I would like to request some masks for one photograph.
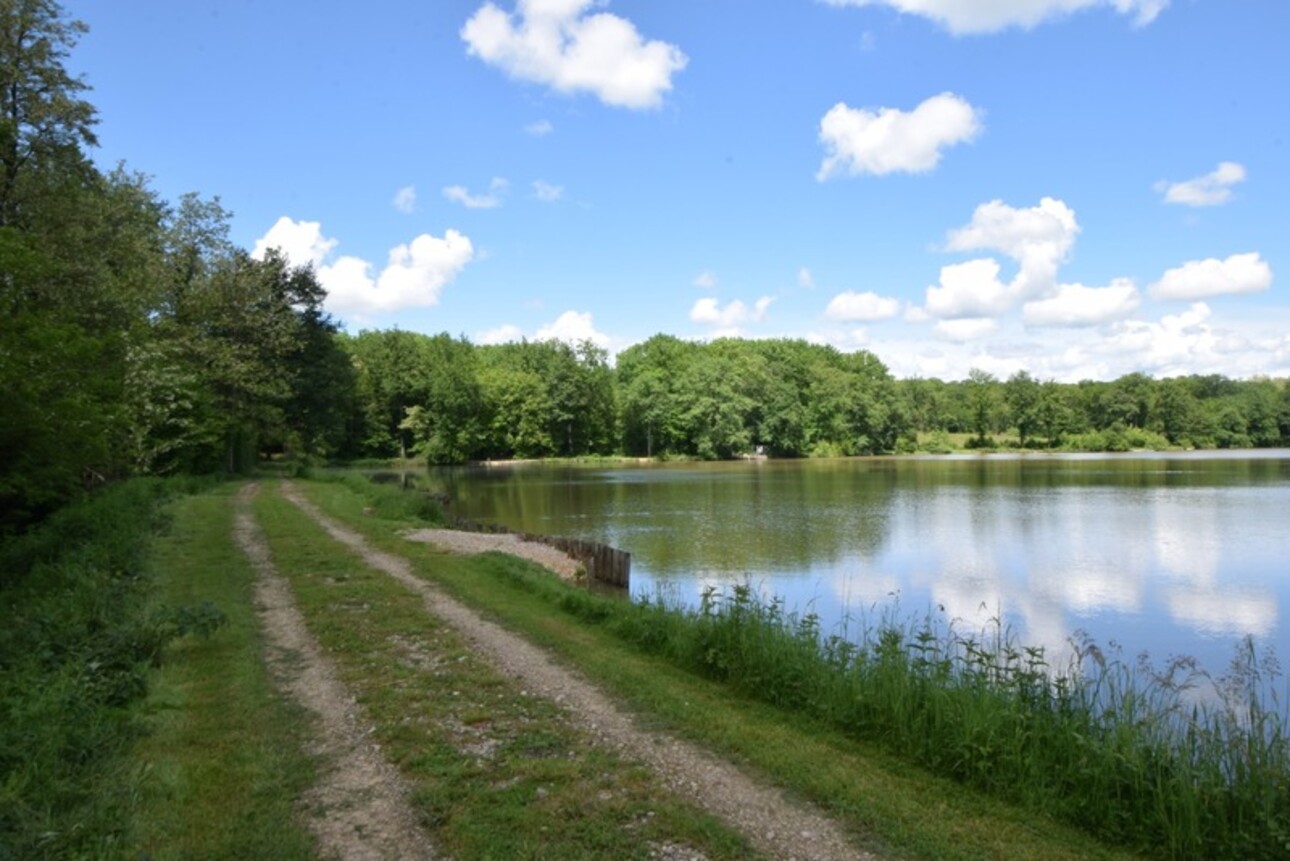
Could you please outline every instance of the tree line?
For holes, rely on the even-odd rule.
[[[161,199],[141,173],[98,168],[89,157],[97,116],[84,83],[64,65],[85,27],[65,18],[56,0],[0,0],[0,363],[0,452],[0,534],[28,525],[93,486],[131,475],[245,470],[270,453],[320,458],[420,457],[433,462],[620,454],[653,457],[729,458],[757,451],[784,457],[870,454],[997,445],[1004,434],[1018,446],[1091,448],[1275,446],[1290,443],[1290,398],[1284,381],[1230,379],[1216,375],[1157,380],[1135,373],[1111,382],[1060,384],[1019,373],[1003,381],[974,368],[965,380],[895,379],[877,356],[789,339],[692,342],[661,334],[611,357],[595,344],[548,341],[479,346],[447,334],[425,335],[396,329],[346,334],[324,310],[325,294],[312,268],[294,266],[273,251],[258,260],[229,240],[230,215],[216,199],[189,194],[172,203]]]
[[[1141,448],[1245,448],[1290,445],[1290,394],[1284,380],[1235,380],[1218,374],[1156,379],[1137,372],[1109,382],[1058,383],[1021,371],[1003,380],[976,368],[963,380],[896,379],[873,353],[862,350],[850,353],[796,339],[687,341],[662,333],[621,352],[611,367],[607,352],[588,341],[576,346],[550,341],[478,346],[449,336],[386,330],[336,336],[356,373],[349,434],[332,454],[347,458],[423,457],[436,464],[488,459],[616,455],[721,459],[760,452],[777,457],[840,456],[999,447],[1117,451]]]

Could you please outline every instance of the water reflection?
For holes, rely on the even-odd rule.
[[[460,515],[532,531],[586,537],[631,551],[635,592],[665,589],[676,599],[694,603],[708,586],[747,581],[801,610],[817,612],[827,631],[898,608],[906,614],[941,613],[961,627],[987,625],[998,618],[1027,643],[1064,654],[1073,631],[1084,630],[1100,642],[1119,641],[1130,654],[1146,649],[1156,655],[1195,654],[1209,666],[1224,667],[1235,639],[1247,634],[1290,654],[1279,609],[1290,593],[1285,560],[1290,553],[1282,516],[1290,500],[1290,451],[1236,456],[1191,455],[1035,457],[984,457],[666,465],[619,468],[538,466],[434,471],[430,481],[455,499]]]

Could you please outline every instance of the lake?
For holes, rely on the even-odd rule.
[[[997,617],[1026,645],[1044,646],[1055,659],[1068,653],[1071,635],[1082,631],[1104,648],[1117,643],[1129,659],[1146,650],[1158,663],[1172,655],[1192,655],[1211,671],[1222,672],[1243,636],[1290,656],[1290,632],[1281,609],[1290,603],[1290,450],[1112,455],[1002,455],[598,466],[512,465],[431,470],[430,485],[453,496],[455,515],[532,532],[585,538],[610,544],[633,554],[631,591],[696,604],[705,588],[748,581],[765,595],[782,597],[787,609],[818,614],[826,634],[895,615],[900,618],[939,613],[961,630],[981,628]]]

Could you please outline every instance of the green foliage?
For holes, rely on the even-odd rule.
[[[159,660],[167,642],[186,633],[210,633],[220,624],[221,612],[210,605],[151,611],[144,557],[152,535],[162,522],[162,501],[182,484],[142,478],[101,491],[86,502],[63,509],[38,528],[0,545],[0,724],[0,857],[54,858],[94,856],[117,842],[123,825],[122,798],[105,785],[119,757],[137,735],[139,728],[131,706],[145,693],[148,672]]]
[[[81,164],[79,146],[96,144],[93,128],[96,121],[96,109],[78,96],[89,87],[81,79],[68,74],[64,65],[70,50],[87,29],[82,22],[64,20],[62,6],[53,0],[3,0],[0,4],[0,54],[5,60],[0,66],[0,229],[18,222],[34,191],[34,177],[55,164]]]

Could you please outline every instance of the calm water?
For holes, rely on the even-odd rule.
[[[961,628],[979,626],[998,616],[1025,642],[1064,655],[1072,633],[1083,630],[1104,646],[1116,641],[1130,657],[1146,649],[1158,661],[1175,654],[1195,655],[1210,670],[1222,671],[1241,637],[1249,633],[1285,660],[1290,656],[1290,628],[1284,618],[1290,603],[1290,451],[1229,454],[909,458],[598,467],[523,466],[435,470],[430,484],[453,495],[458,515],[535,532],[583,537],[608,543],[633,553],[633,593],[665,592],[675,599],[695,604],[705,586],[750,581],[765,593],[783,598],[789,609],[816,611],[829,632],[849,617],[877,620],[887,611],[904,617],[942,611]]]

